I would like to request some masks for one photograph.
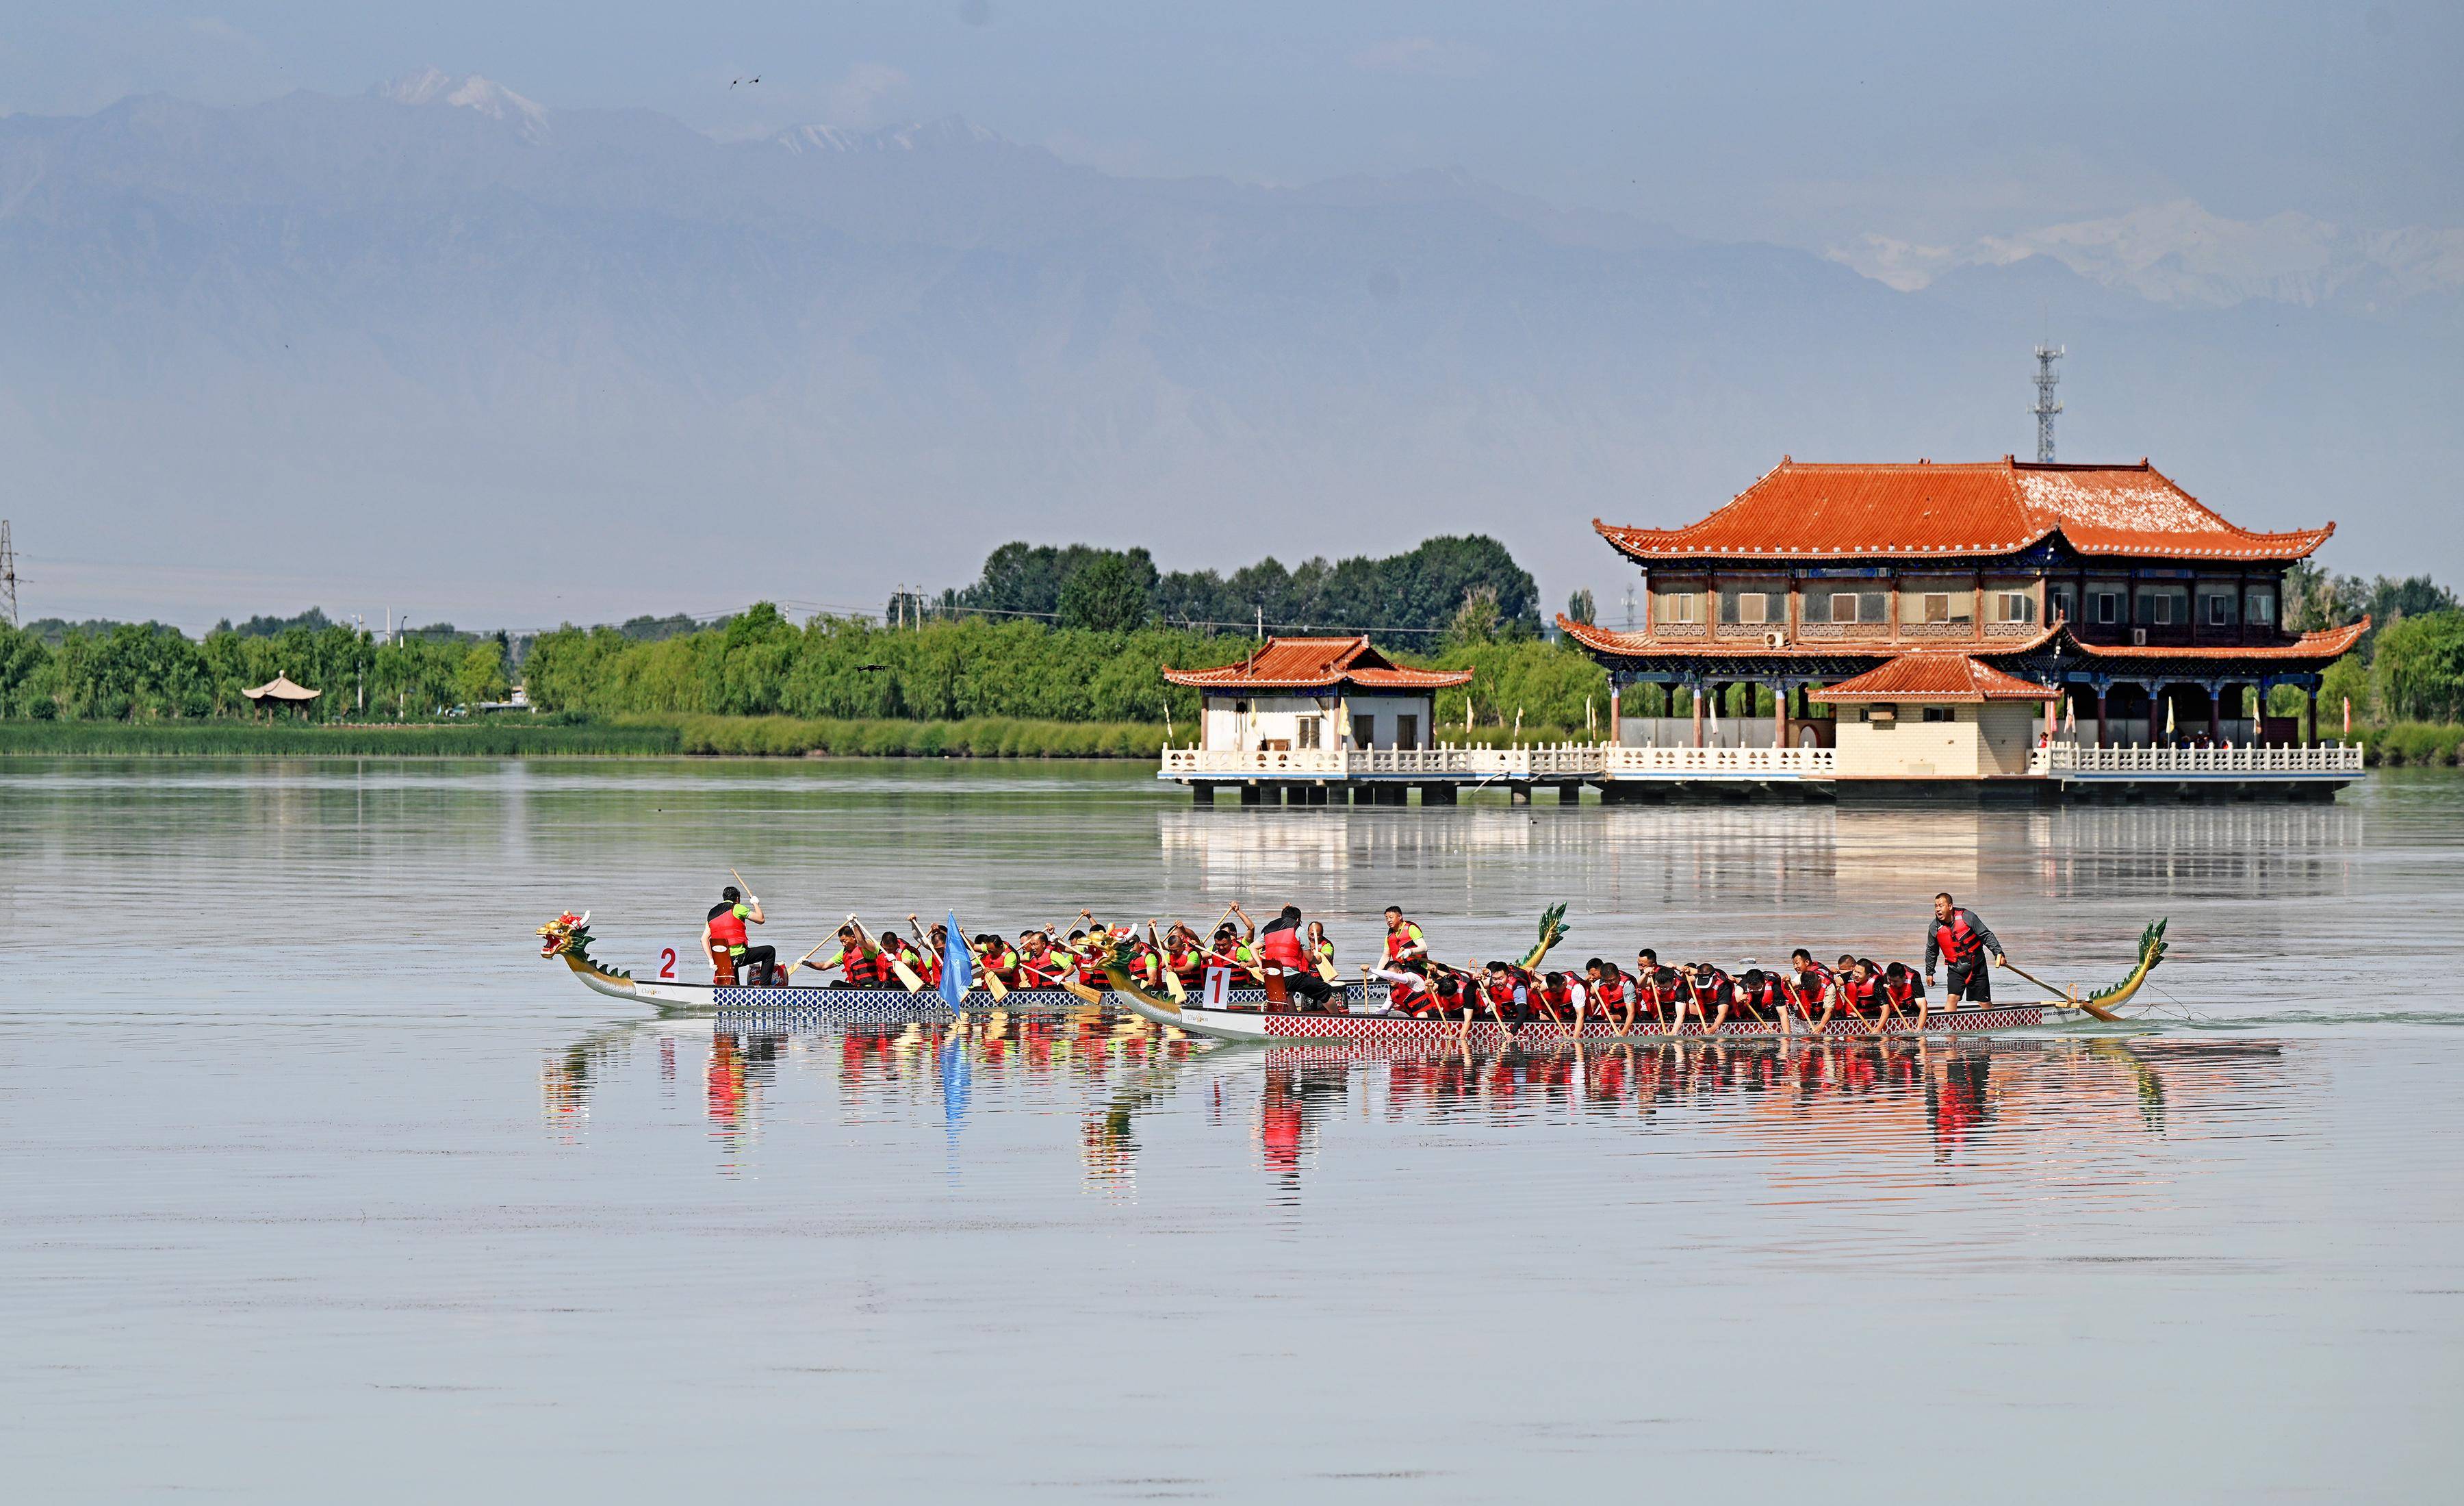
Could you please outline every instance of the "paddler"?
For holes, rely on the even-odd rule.
[[[1279,971],[1287,993],[1299,1012],[1317,1012],[1327,1010],[1332,990],[1314,968],[1307,951],[1302,913],[1297,905],[1285,904],[1275,918],[1257,930],[1256,955],[1267,965]]]
[[[1161,957],[1163,965],[1181,985],[1184,992],[1196,990],[1201,986],[1205,962],[1203,942],[1192,928],[1181,922],[1174,922],[1168,929],[1162,942],[1155,948]],[[1155,920],[1148,921],[1149,943],[1155,944]]]
[[[1989,953],[1993,966],[2009,966],[2002,946],[1989,926],[1969,909],[1958,906],[1947,891],[1935,896],[1932,926],[1926,938],[1925,982],[1933,983],[1938,959],[1947,963],[1948,975],[1945,992],[1954,1008],[1963,1000],[1980,1003],[1991,1002],[1991,981],[1985,963]]]
[[[766,919],[758,897],[747,897],[734,885],[723,887],[721,901],[710,909],[702,939],[706,954],[715,946],[723,947],[737,966],[738,983],[744,986],[766,986],[776,966],[776,951],[772,945],[748,945],[747,922],[763,925]]]
[[[1228,963],[1247,972],[1251,980],[1263,984],[1264,975],[1255,950],[1227,920],[1219,925],[1214,935],[1210,955],[1213,960]]]
[[[1922,977],[1905,963],[1895,962],[1887,965],[1882,977],[1884,996],[1891,1008],[1913,1014],[1917,1030],[1924,1031],[1928,1016],[1928,1001]]]
[[[1817,1008],[1821,1009],[1820,1020],[1827,1021],[1836,1002],[1837,984],[1832,972],[1815,962],[1807,947],[1793,950],[1790,968],[1783,978],[1783,988],[1803,1018],[1810,1022],[1815,1021]]]
[[[882,986],[891,976],[887,963],[869,941],[860,923],[850,920],[838,927],[836,935],[841,943],[839,953],[822,963],[824,967],[834,965],[842,967],[842,977],[827,986],[836,989],[874,988]]]
[[[1403,962],[1417,959],[1426,961],[1428,956],[1420,928],[1407,919],[1399,906],[1390,905],[1383,912],[1386,930],[1384,965],[1393,967]]]
[[[1698,1018],[1705,1019],[1708,1032],[1715,1033],[1724,1026],[1727,1013],[1736,1004],[1736,992],[1733,981],[1725,971],[1706,962],[1696,962],[1686,971],[1687,1005]]]
[[[981,933],[973,939],[972,947],[986,974],[999,979],[1005,987],[1017,986],[1018,955],[1001,938],[993,933]]]
[[[1634,986],[1635,981],[1615,964],[1595,956],[1587,962],[1585,971],[1589,995],[1594,1009],[1600,1019],[1615,1023],[1619,1035],[1630,1031],[1639,1000]]]
[[[1055,988],[1067,970],[1067,962],[1055,952],[1047,936],[1043,932],[1030,929],[1021,933],[1016,971],[1018,986],[1029,988]]]

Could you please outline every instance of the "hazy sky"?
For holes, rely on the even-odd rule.
[[[1180,6],[1131,0],[1059,5],[990,0],[909,5],[773,0],[332,3],[328,0],[142,3],[32,8],[0,33],[0,110],[84,114],[132,92],[165,91],[213,102],[244,102],[300,87],[347,94],[424,66],[485,75],[554,107],[649,105],[722,135],[811,122],[864,125],[953,113],[1112,171],[1287,181],[1458,165],[1489,181],[1558,201],[1628,210],[1705,236],[1773,239],[1818,249],[1866,233],[1948,241],[2189,196],[2233,219],[2294,210],[2368,228],[2464,222],[2463,8],[2452,5],[1908,4],[1844,6],[1384,3]]]

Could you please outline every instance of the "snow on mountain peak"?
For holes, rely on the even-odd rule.
[[[770,140],[792,154],[908,150],[950,144],[982,144],[1001,142],[1001,136],[956,115],[934,121],[869,130],[813,124],[792,127],[774,136]]]
[[[549,132],[547,108],[497,83],[475,74],[457,78],[432,66],[377,89],[380,98],[413,106],[441,105],[470,108],[493,119],[514,124],[524,140],[535,144],[544,140]]]

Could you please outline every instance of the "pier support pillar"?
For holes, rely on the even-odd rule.
[[[1419,786],[1422,806],[1455,806],[1458,802],[1458,788],[1452,782],[1424,784]]]
[[[1508,786],[1510,806],[1529,806],[1531,801],[1532,785],[1528,782],[1509,782]]]
[[[1248,782],[1240,786],[1240,804],[1244,807],[1253,807],[1263,804],[1265,792],[1260,785],[1255,782]]]
[[[1206,782],[1193,782],[1190,787],[1194,806],[1200,808],[1211,808],[1215,800],[1216,785]]]

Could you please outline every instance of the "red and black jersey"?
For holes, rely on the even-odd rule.
[[[1783,976],[1783,990],[1804,1018],[1812,1019],[1818,1013],[1836,976],[1820,963],[1810,963],[1804,967]]]

